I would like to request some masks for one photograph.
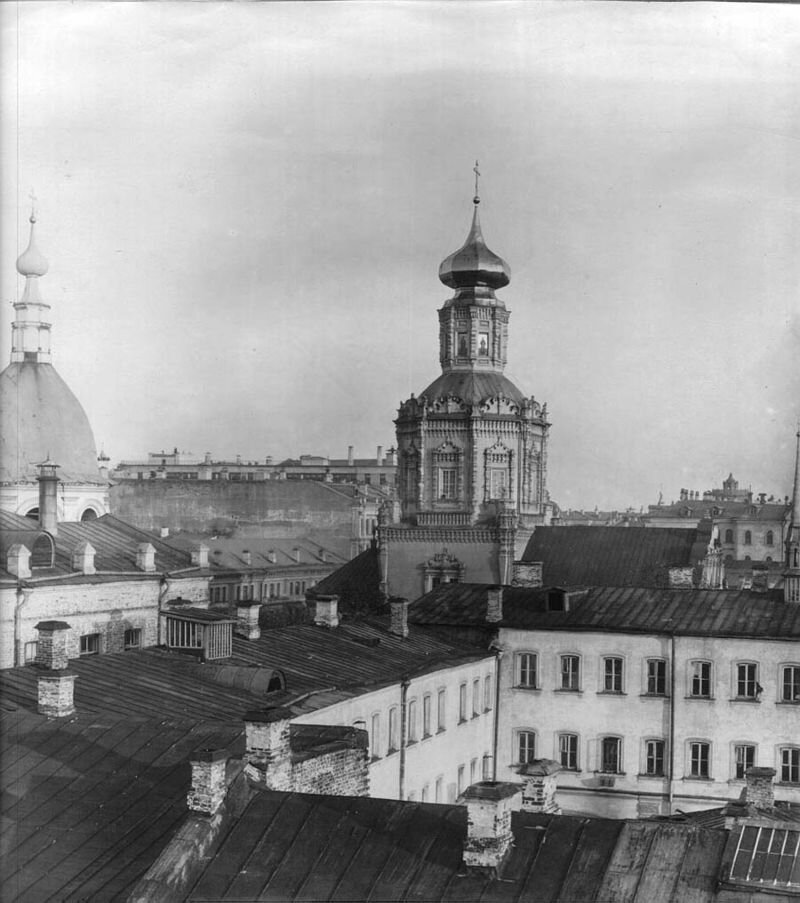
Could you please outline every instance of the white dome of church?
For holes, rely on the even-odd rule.
[[[31,214],[29,247],[17,259],[17,271],[27,279],[21,299],[14,303],[15,319],[12,325],[11,363],[0,373],[0,508],[27,515],[38,509],[38,465],[48,459],[58,465],[60,520],[77,520],[108,512],[108,481],[98,467],[97,450],[91,426],[83,407],[51,363],[49,305],[41,298],[38,280],[48,272],[49,264],[35,243],[36,216]]]

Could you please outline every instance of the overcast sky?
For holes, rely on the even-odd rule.
[[[509,262],[513,279],[500,294],[511,312],[508,375],[551,412],[548,489],[562,507],[625,507],[719,485],[729,472],[758,492],[790,493],[800,383],[800,7],[768,4],[563,2],[257,3],[2,3],[2,359],[8,361],[13,302],[25,287],[13,263],[27,243],[30,190],[37,195],[39,246],[51,263],[41,291],[52,306],[54,364],[87,409],[98,442],[115,462],[164,447],[255,459],[315,454],[366,456],[393,444],[397,405],[439,375],[437,310],[451,293],[436,278],[440,261],[463,243],[469,227],[474,159],[481,160],[482,227],[489,247]]]

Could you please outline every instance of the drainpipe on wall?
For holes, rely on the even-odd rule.
[[[18,667],[24,664],[23,657],[23,651],[21,641],[21,617],[20,613],[23,606],[27,601],[31,593],[30,589],[26,590],[19,584],[16,590],[16,601],[14,611],[14,666]]]
[[[401,681],[401,701],[400,724],[400,739],[399,780],[399,800],[403,801],[405,797],[405,775],[407,734],[407,691],[410,683],[407,677]]]
[[[170,588],[170,583],[167,575],[165,574],[161,577],[157,607],[157,645],[160,647],[164,645],[163,639],[162,616],[162,606],[165,598]]]
[[[675,751],[674,747],[675,733],[675,701],[676,697],[675,646],[675,634],[670,633],[670,665],[669,736],[668,740],[669,748],[669,773],[668,796],[668,815],[673,815],[674,777]]]
[[[497,763],[499,736],[499,723],[500,687],[500,660],[503,654],[502,650],[495,648],[495,694],[493,734],[493,749],[492,778],[493,782],[497,780]]]

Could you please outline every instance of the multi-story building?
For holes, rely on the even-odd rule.
[[[397,420],[399,523],[387,516],[379,529],[382,576],[386,594],[415,598],[439,582],[453,580],[508,581],[517,546],[524,543],[535,525],[547,522],[551,508],[546,488],[548,419],[546,406],[527,396],[504,374],[507,357],[509,311],[495,292],[510,283],[509,265],[486,247],[479,222],[477,184],[472,224],[465,244],[442,262],[438,278],[455,292],[439,311],[440,376],[417,395],[400,404]]]

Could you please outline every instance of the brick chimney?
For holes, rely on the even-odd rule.
[[[334,628],[339,625],[338,607],[339,595],[318,595],[315,600],[315,608],[314,623],[320,627]]]
[[[515,783],[485,781],[469,786],[460,798],[467,808],[467,836],[464,848],[464,863],[469,868],[499,869],[513,841],[512,826],[512,812],[520,809],[522,785]]]
[[[561,769],[561,765],[553,759],[537,759],[532,762],[519,766],[517,772],[523,778],[522,805],[523,811],[553,814],[560,814],[561,810],[556,801],[557,781],[557,776]]]
[[[58,465],[53,462],[48,460],[38,465],[39,473],[37,480],[39,484],[39,523],[42,529],[54,536],[58,533],[58,485],[59,479],[57,473]]]
[[[237,622],[235,629],[236,634],[250,640],[255,640],[260,638],[261,632],[259,623],[260,605],[259,601],[237,602],[236,614]]]
[[[207,568],[209,565],[209,547],[203,543],[201,543],[191,550],[191,560],[193,565],[202,568]]]
[[[768,588],[768,567],[764,564],[756,561],[752,566],[752,577],[751,592],[762,593],[767,592]]]
[[[13,575],[19,578],[29,578],[31,574],[30,562],[31,552],[25,545],[19,543],[15,543],[8,549],[6,563],[6,569]]]
[[[347,462],[348,466],[354,466],[354,448],[351,444],[348,448]]]
[[[96,573],[95,560],[96,550],[87,540],[78,544],[73,551],[71,558],[72,569],[86,575],[92,575]]]
[[[383,446],[378,445],[376,451],[376,464],[381,467],[384,463],[384,453]]]
[[[409,632],[408,623],[408,614],[409,600],[404,598],[397,597],[389,599],[390,609],[390,623],[389,632],[394,635],[402,638],[406,638]]]
[[[187,805],[192,812],[210,816],[216,813],[224,801],[227,791],[226,770],[228,754],[226,749],[198,749],[191,756],[191,788],[187,795]]]
[[[67,632],[71,629],[69,623],[58,621],[41,621],[36,626],[38,633],[37,652],[35,663],[42,671],[37,678],[38,712],[48,717],[66,717],[74,714],[74,685],[77,675],[66,670],[68,663],[66,644],[67,640]]]
[[[542,587],[543,583],[543,562],[514,561],[512,567],[512,586],[518,586],[535,588]]]
[[[140,570],[147,572],[155,572],[156,568],[155,563],[155,549],[150,542],[137,544],[136,561],[136,567]]]
[[[765,767],[750,767],[745,774],[746,785],[743,801],[758,808],[769,808],[775,806],[773,781],[776,773],[775,768]]]
[[[245,773],[249,779],[271,790],[287,791],[292,789],[292,768],[290,738],[290,722],[293,716],[291,710],[280,707],[274,707],[261,711],[251,711],[244,714],[245,728]]]
[[[487,589],[487,606],[486,621],[490,623],[495,623],[501,621],[503,617],[503,586],[492,586]]]

